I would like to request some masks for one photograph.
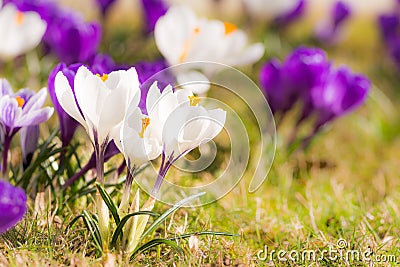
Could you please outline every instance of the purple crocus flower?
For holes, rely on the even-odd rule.
[[[311,113],[310,102],[310,97],[309,90],[319,83],[329,69],[330,65],[323,50],[316,48],[312,48],[300,47],[292,52],[282,64],[278,60],[274,59],[264,65],[259,75],[260,83],[265,92],[270,103],[271,108],[274,113],[281,113],[282,116],[299,101],[301,100],[303,105],[303,114],[301,120],[307,117]]]
[[[115,1],[116,0],[97,0],[97,4],[98,4],[101,10],[103,16],[105,16],[109,8]]]
[[[346,67],[341,67],[337,69],[332,69],[326,79],[318,86],[313,88],[311,91],[312,100],[315,111],[318,115],[316,126],[318,128],[327,123],[355,109],[364,103],[369,91],[371,84],[369,80],[365,76],[351,73],[351,70]]]
[[[2,167],[3,175],[5,175],[7,171],[7,159],[9,147],[13,136],[23,127],[34,126],[46,121],[50,118],[53,113],[54,109],[50,107],[42,108],[47,96],[46,88],[41,89],[37,94],[28,89],[23,89],[14,94],[7,80],[1,78],[0,83],[0,127],[2,127],[3,138],[3,163]]]
[[[385,15],[380,15],[378,18],[378,24],[383,38],[386,43],[390,43],[395,40],[399,38],[398,35],[399,28],[400,24],[400,17],[396,14],[383,14]]]
[[[370,83],[368,79],[362,75],[354,74],[346,67],[334,68],[331,63],[327,60],[325,52],[322,49],[301,47],[292,52],[282,64],[277,59],[274,59],[264,65],[260,73],[260,85],[264,90],[274,115],[280,114],[282,116],[293,107],[296,103],[300,102],[303,110],[289,139],[289,144],[293,144],[299,127],[303,122],[312,117],[316,116],[316,122],[310,135],[302,140],[303,147],[307,146],[311,139],[319,130],[322,126],[347,113],[353,110],[365,102],[370,87]]]
[[[26,199],[27,201],[26,195],[23,189],[13,186],[7,182],[0,180],[0,215],[1,213],[0,220],[0,234],[5,232],[9,229],[17,224],[23,217],[26,211]]]
[[[67,64],[80,62],[84,62],[91,58],[96,52],[101,40],[101,28],[99,24],[94,22],[92,23],[86,23],[81,16],[75,13],[67,11],[63,11],[59,16],[54,19],[54,23],[49,25],[49,35],[46,35],[44,39],[50,47],[52,51],[56,54],[61,61]]]
[[[141,0],[144,13],[144,16],[146,21],[147,31],[150,32],[154,31],[155,26],[158,19],[166,13],[168,9],[168,5],[166,4],[164,0]]]
[[[286,13],[279,16],[275,18],[273,23],[278,27],[283,28],[287,26],[297,20],[303,15],[307,5],[306,0],[298,0],[298,4],[291,10]]]
[[[332,44],[336,42],[338,38],[339,30],[345,21],[349,18],[351,14],[351,10],[349,5],[341,1],[337,1],[334,5],[332,9],[332,19],[327,24],[323,24],[318,28],[316,30],[316,35],[318,39],[325,43]]]

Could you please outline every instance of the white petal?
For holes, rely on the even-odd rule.
[[[201,73],[197,71],[189,71],[187,72],[178,74],[177,77],[178,85],[185,89],[191,91],[196,94],[202,94],[206,93],[209,89],[210,87],[210,83],[207,77]]]
[[[112,104],[107,101],[110,92],[107,88],[104,83],[101,79],[90,72],[86,67],[83,66],[79,68],[75,77],[74,86],[77,101],[86,119],[91,121],[96,129],[98,128],[100,114],[106,101],[108,105]]]
[[[67,113],[76,120],[87,129],[87,125],[78,108],[76,104],[75,98],[73,94],[72,90],[67,79],[61,71],[57,73],[55,80],[55,90],[57,98],[61,106],[64,110]]]
[[[188,38],[193,34],[193,29],[197,26],[198,22],[196,16],[193,11],[186,7],[182,6],[172,6],[165,15],[158,20],[156,24],[154,33],[157,46],[159,50],[171,65],[179,63],[179,58],[184,50],[185,43]]]

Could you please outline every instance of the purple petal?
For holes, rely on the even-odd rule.
[[[0,99],[0,119],[2,124],[9,127],[10,128],[16,127],[15,123],[19,116],[21,112],[18,107],[17,101],[15,99],[8,96],[5,96]]]
[[[12,95],[13,93],[13,91],[9,83],[6,79],[0,79],[0,97],[1,97],[5,95]]]
[[[3,233],[16,224],[22,219],[26,211],[26,197],[25,193],[21,188],[15,187],[8,183],[4,181],[0,180],[0,215],[1,213],[0,220],[0,234]]]
[[[164,0],[142,0],[142,5],[146,21],[147,27],[147,31],[151,32],[154,31],[154,30],[156,23],[161,16],[165,15],[168,9],[168,5],[166,4]]]
[[[22,149],[23,160],[24,170],[30,163],[32,158],[35,151],[37,147],[38,142],[40,133],[38,124],[37,126],[33,126],[25,127],[21,128],[20,133],[21,151]]]
[[[297,6],[287,13],[277,17],[274,21],[274,24],[280,27],[285,27],[295,21],[299,19],[303,14],[305,10],[306,6],[306,1],[304,0],[298,0],[298,2]]]
[[[46,121],[50,118],[54,111],[54,109],[50,107],[45,107],[45,108],[38,110],[33,111],[20,117],[15,123],[15,126],[18,127],[32,126],[40,124]]]

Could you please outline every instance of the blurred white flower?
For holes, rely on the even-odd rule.
[[[19,11],[12,4],[8,4],[1,8],[0,9],[0,34],[2,37],[0,44],[0,58],[4,60],[12,59],[29,51],[36,47],[40,42],[46,30],[46,22],[41,19],[38,13],[34,12],[23,12]]]
[[[254,16],[260,18],[274,18],[285,14],[291,11],[298,5],[299,1],[297,0],[242,0],[244,3],[248,11]]]
[[[158,48],[170,65],[196,61],[209,61],[223,64],[231,66],[240,66],[253,63],[260,59],[264,53],[264,46],[260,43],[248,45],[248,38],[245,32],[239,29],[233,24],[216,20],[209,20],[205,18],[198,18],[192,10],[183,6],[172,6],[165,15],[158,20],[155,29],[155,39]],[[205,69],[201,63],[196,65],[191,65],[192,68],[200,69],[205,75],[191,70],[183,71],[177,74],[179,81],[208,81],[206,77],[215,72],[215,69]],[[202,93],[208,89],[208,86],[193,86],[189,88],[195,93]],[[196,80],[192,80],[195,76]]]

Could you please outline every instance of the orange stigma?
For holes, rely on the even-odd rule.
[[[23,23],[24,19],[24,13],[19,11],[18,10],[15,16],[15,18],[17,25],[21,25]]]
[[[140,138],[144,138],[144,134],[147,127],[149,126],[150,122],[150,118],[146,117],[147,118],[142,118],[142,128],[140,133],[139,134]]]
[[[180,63],[184,62],[185,58],[186,58],[189,51],[192,47],[193,45],[193,41],[196,35],[197,35],[200,33],[200,29],[199,27],[195,27],[193,30],[193,34],[191,34],[184,44],[182,53],[181,53],[179,57],[179,61]]]
[[[228,35],[233,32],[237,30],[237,27],[233,24],[228,22],[224,22],[225,31],[225,35]]]
[[[193,96],[188,96],[190,103],[191,106],[195,106],[200,102],[200,98],[192,95]]]
[[[18,96],[17,95],[16,99],[18,106],[18,107],[22,108],[25,103],[25,101],[22,97]]]
[[[103,82],[107,81],[108,77],[108,74],[104,74],[104,72],[102,76],[99,75],[101,74],[96,74],[97,77],[100,77]]]

